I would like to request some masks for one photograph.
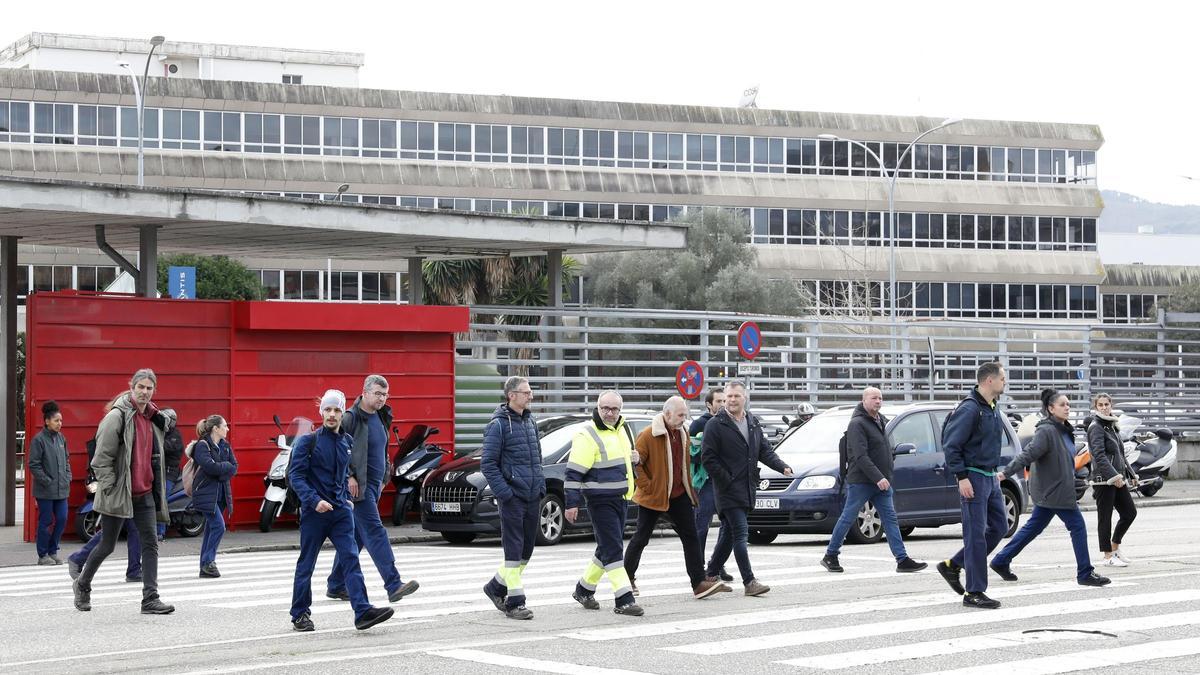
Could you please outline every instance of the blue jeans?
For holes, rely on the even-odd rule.
[[[39,559],[48,555],[57,554],[60,542],[66,523],[67,499],[50,499],[36,498],[39,516],[36,543],[36,548]]]
[[[126,578],[135,578],[141,575],[140,540],[137,530],[133,523],[132,519],[126,519],[123,528],[127,536],[127,557]],[[97,531],[89,541],[78,551],[69,556],[69,560],[82,567],[86,562],[92,550],[100,544],[103,537],[103,531]]]
[[[706,571],[708,577],[716,576],[724,566],[732,551],[741,575],[744,585],[755,579],[750,563],[748,552],[748,534],[747,511],[742,508],[729,508],[721,513],[722,524],[714,550]]]
[[[716,512],[715,491],[711,478],[703,485],[698,494],[698,505],[695,512],[696,531],[702,553],[706,546],[707,535],[712,519]]]
[[[992,560],[992,564],[999,567],[1007,567],[1020,552],[1043,531],[1055,515],[1062,521],[1069,531],[1077,566],[1077,580],[1081,580],[1091,575],[1095,569],[1090,562],[1090,556],[1088,551],[1086,526],[1081,511],[1077,508],[1059,509],[1035,506],[1030,517],[1026,523],[1014,536],[1011,540]]]
[[[218,547],[226,529],[223,514],[218,506],[214,504],[210,510],[203,513],[206,523],[200,551],[199,562],[201,568],[214,563]]]
[[[310,610],[312,597],[311,579],[317,558],[325,541],[329,539],[336,551],[335,566],[340,566],[356,621],[371,607],[367,595],[358,559],[358,547],[355,541],[354,514],[349,504],[339,504],[332,511],[321,513],[303,508],[300,520],[300,554],[297,561],[290,614],[293,621]]]
[[[395,565],[395,559],[387,531],[382,524],[378,503],[381,487],[368,487],[363,490],[363,499],[354,503],[354,536],[358,551],[366,550],[381,576],[385,587],[389,594],[400,588],[402,582]],[[341,552],[335,556],[333,568],[327,580],[327,587],[330,592],[338,592],[345,588],[344,570],[340,564]]]
[[[1007,529],[1007,517],[1002,495],[997,477],[987,476],[971,471],[967,475],[975,493],[972,499],[960,498],[964,546],[951,559],[951,564],[966,569],[965,591],[972,593],[983,593],[988,586],[987,565],[987,555],[998,545]]]
[[[833,531],[826,553],[831,556],[837,556],[850,529],[856,522],[858,513],[866,502],[871,501],[881,518],[889,547],[894,558],[898,563],[908,557],[903,543],[893,502],[894,490],[890,485],[886,491],[882,491],[874,484],[849,483],[847,487],[845,505]]]

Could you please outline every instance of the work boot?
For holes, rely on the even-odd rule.
[[[581,604],[585,609],[594,610],[600,609],[600,605],[593,595],[580,592],[578,589],[572,593],[572,598]]]
[[[964,594],[962,603],[965,607],[969,607],[985,609],[997,609],[1002,604],[998,601],[990,598],[982,592],[971,592]]]
[[[837,555],[825,554],[820,562],[821,566],[832,573],[840,573],[844,572],[844,568],[840,564]]]
[[[361,617],[355,620],[355,628],[358,630],[365,630],[370,628],[391,618],[394,614],[394,610],[389,607],[371,607],[363,613]]]
[[[164,603],[156,597],[149,600],[144,600],[141,605],[141,614],[167,615],[174,612],[175,607]]]
[[[898,562],[896,569],[898,573],[911,573],[918,572],[927,568],[928,567],[927,563],[916,561],[908,557],[906,557]]]
[[[491,589],[491,584],[490,582],[483,587],[483,591],[485,595],[499,611],[504,612],[506,611],[505,604],[505,596],[494,593]]]
[[[644,615],[644,610],[636,602],[614,607],[614,613],[627,616],[637,616],[639,617]]]
[[[745,584],[745,588],[744,592],[746,596],[753,597],[759,596],[767,593],[771,588],[756,579],[752,579],[749,583]]]
[[[939,573],[955,593],[962,595],[966,592],[960,580],[961,568],[953,564],[952,560],[947,560],[937,563],[936,568]]]
[[[73,581],[74,604],[77,610],[82,611],[91,611],[90,596],[90,588],[84,589],[78,580]]]
[[[298,617],[292,620],[293,628],[294,631],[303,632],[311,632],[315,630],[315,627],[308,612],[305,612]]]
[[[989,568],[1004,580],[1010,582],[1014,582],[1018,580],[1018,576],[1013,573],[1009,565],[1004,565],[1002,566],[994,563],[990,563]]]
[[[716,580],[712,581],[706,579],[698,584],[694,589],[693,594],[694,598],[698,600],[703,599],[709,596],[730,589],[724,583]]]
[[[402,599],[402,598],[415,592],[419,589],[419,583],[413,579],[408,582],[404,583],[394,591],[388,594],[389,602],[395,603]]]
[[[529,620],[533,618],[533,612],[524,605],[521,605],[505,609],[505,614],[508,618],[518,620]]]

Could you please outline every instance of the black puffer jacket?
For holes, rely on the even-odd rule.
[[[1092,468],[1102,480],[1106,481],[1118,475],[1125,475],[1126,463],[1123,446],[1119,439],[1115,421],[1107,421],[1094,416],[1087,428],[1088,446],[1092,456]]]
[[[705,426],[702,444],[702,463],[714,482],[718,513],[733,508],[750,509],[759,477],[758,462],[762,463],[782,473],[790,468],[773,450],[764,435],[758,419],[750,413],[746,413],[749,435],[749,444],[727,411],[722,408]]]

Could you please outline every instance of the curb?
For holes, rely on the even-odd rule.
[[[1153,499],[1153,501],[1145,501],[1149,498],[1142,497],[1134,501],[1135,505],[1138,509],[1145,508],[1200,504],[1200,498]],[[1097,507],[1094,502],[1084,505],[1079,506],[1081,511],[1095,511]]]

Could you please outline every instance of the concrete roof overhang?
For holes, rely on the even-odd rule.
[[[674,249],[686,246],[686,224],[562,218],[534,215],[481,213],[380,205],[367,205],[264,196],[239,195],[192,189],[139,187],[0,176],[0,235],[21,236],[21,243],[84,248],[96,248],[95,225],[105,225],[107,242],[116,249],[137,250],[140,226],[156,225],[159,250],[265,258],[340,258],[368,260],[416,256],[435,258],[538,255],[552,249],[575,254],[644,249]]]

